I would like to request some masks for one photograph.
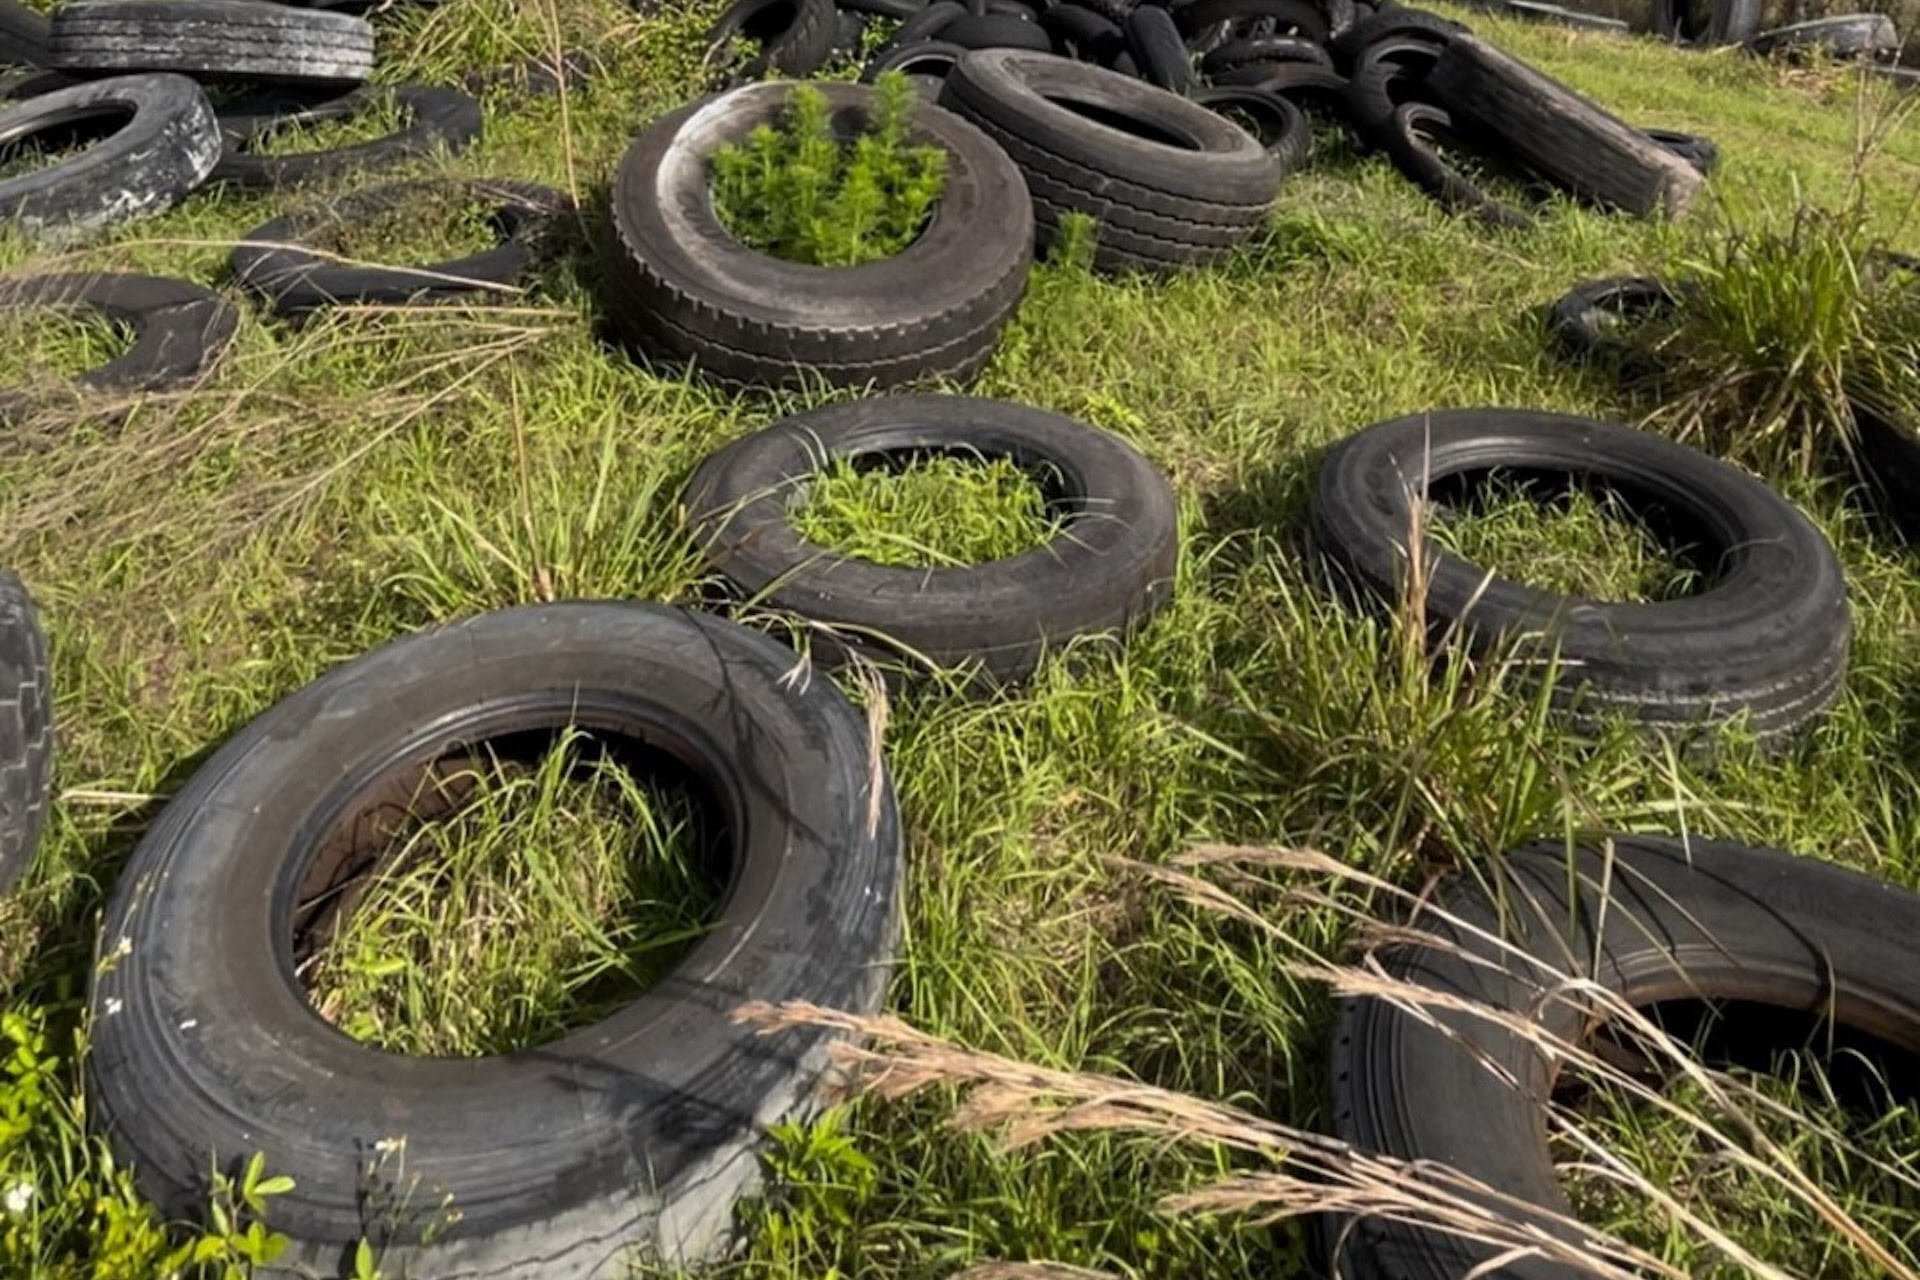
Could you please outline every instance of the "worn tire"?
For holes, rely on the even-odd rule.
[[[789,682],[795,655],[768,637],[719,618],[650,604],[588,602],[512,608],[400,640],[334,669],[255,718],[199,768],[140,841],[108,901],[102,936],[123,946],[93,981],[88,1116],[146,1196],[172,1218],[205,1213],[209,1173],[255,1153],[296,1184],[267,1209],[267,1224],[293,1244],[262,1276],[334,1274],[367,1227],[361,1198],[377,1144],[400,1138],[420,1209],[380,1220],[399,1237],[382,1251],[382,1267],[449,1280],[607,1280],[627,1272],[626,1248],[637,1244],[673,1265],[709,1259],[728,1242],[734,1201],[757,1180],[756,1153],[768,1124],[811,1111],[830,1033],[807,1028],[766,1038],[728,1018],[743,1002],[799,1000],[872,1013],[881,1002],[898,934],[903,851],[892,787],[860,715],[828,681]],[[317,1017],[294,976],[295,952],[319,931],[302,905],[365,874],[409,802],[410,786],[440,763],[478,765],[482,745],[570,725],[674,758],[705,785],[731,838],[731,885],[711,929],[667,976],[609,1018],[533,1049],[478,1058],[413,1057],[363,1046]],[[461,1218],[423,1246],[443,1195]]]
[[[1198,89],[1192,94],[1192,100],[1233,119],[1235,113],[1251,118],[1254,127],[1248,129],[1276,159],[1284,173],[1290,173],[1307,163],[1312,147],[1311,129],[1303,110],[1280,94],[1255,87],[1211,86]]]
[[[1191,56],[1173,19],[1166,9],[1152,5],[1141,5],[1128,15],[1125,28],[1129,49],[1148,83],[1175,93],[1188,94],[1197,83]]]
[[[1518,1227],[1532,1225],[1577,1250],[1581,1233],[1548,1217],[1574,1218],[1550,1157],[1543,1114],[1560,1069],[1537,1040],[1581,1044],[1596,1011],[1592,985],[1642,1010],[1671,1000],[1767,1005],[1766,1024],[1748,1028],[1766,1044],[1816,1045],[1849,1028],[1903,1051],[1920,1041],[1920,897],[1901,887],[1819,860],[1717,840],[1616,834],[1575,845],[1544,841],[1499,857],[1486,870],[1455,876],[1408,924],[1421,935],[1382,949],[1378,958],[1393,981],[1433,992],[1441,1005],[1410,996],[1345,998],[1337,1009],[1330,1065],[1332,1136],[1370,1155],[1450,1169],[1480,1182],[1502,1200],[1453,1186],[1454,1193]],[[1501,1248],[1405,1221],[1322,1219],[1333,1274],[1352,1280],[1453,1280],[1475,1273],[1524,1280],[1573,1280],[1593,1272],[1536,1255],[1495,1264]],[[1505,1024],[1469,1011],[1477,1006],[1506,1016]]]
[[[1610,315],[1630,324],[1670,313],[1680,300],[1675,290],[1654,277],[1610,277],[1580,283],[1552,305],[1548,319],[1549,338],[1558,351],[1569,360],[1581,361],[1604,355],[1622,355],[1622,345],[1602,328],[1604,318]]]
[[[734,442],[702,463],[689,482],[686,502],[696,541],[734,590],[757,605],[779,608],[828,627],[811,648],[833,666],[858,653],[893,669],[927,661],[939,668],[970,667],[978,688],[1017,683],[1032,674],[1046,653],[1075,638],[1118,637],[1157,610],[1171,594],[1178,553],[1176,509],[1169,483],[1151,462],[1121,439],[1078,421],[1025,405],[963,396],[876,397],[812,410]],[[1070,513],[1066,531],[1048,544],[1007,559],[962,567],[895,567],[844,557],[800,538],[788,511],[795,494],[834,459],[880,458],[929,452],[960,451],[1011,459],[1040,479],[1054,508]]]
[[[210,290],[186,281],[133,274],[79,273],[37,276],[0,281],[0,312],[27,310],[92,313],[119,323],[132,332],[133,340],[125,351],[106,363],[75,375],[70,381],[75,391],[91,393],[153,391],[193,382],[212,367],[231,342],[237,330],[238,312],[230,302]],[[29,393],[0,391],[0,422],[31,412],[38,403]]]
[[[34,238],[57,242],[164,212],[206,180],[221,152],[214,112],[200,86],[180,75],[158,74],[117,77],[78,84],[29,99],[0,113],[0,136],[13,140],[87,120],[129,114],[125,124],[96,145],[51,166],[0,181],[0,215]]]
[[[1159,273],[1219,261],[1263,225],[1283,175],[1279,164],[1251,135],[1216,114],[1175,94],[1110,71],[1050,55],[993,49],[964,58],[945,82],[940,102],[975,124],[1013,159],[1026,178],[1042,250],[1056,242],[1062,217],[1070,211],[1091,214],[1099,224],[1094,264],[1102,270]],[[1062,104],[1079,103],[1132,126],[1122,129]]]
[[[208,181],[249,190],[281,190],[361,172],[375,172],[416,159],[463,151],[480,137],[484,120],[480,103],[463,92],[441,87],[401,85],[366,87],[319,101],[288,99],[245,108],[229,108],[219,111],[224,150]],[[250,154],[246,148],[279,126],[348,119],[389,99],[398,107],[405,121],[389,135],[322,151],[269,155]]]
[[[434,180],[430,178],[356,190],[330,202],[276,217],[243,235],[229,255],[229,268],[238,284],[265,301],[278,316],[291,317],[343,303],[414,305],[515,291],[559,241],[575,206],[564,193],[531,184],[493,180]],[[300,247],[329,223],[350,223],[399,205],[418,192],[442,188],[464,188],[474,203],[491,205],[498,244],[463,258],[413,267],[366,266],[340,262],[336,257]]]
[[[943,26],[938,33],[939,41],[955,44],[969,50],[996,48],[1014,48],[1051,53],[1054,43],[1048,32],[1036,22],[1001,14],[973,14],[969,13]]]
[[[1406,103],[1424,101],[1419,88],[1445,49],[1442,45],[1421,37],[1391,37],[1370,43],[1355,61],[1345,90],[1348,121],[1356,138],[1370,147],[1384,147],[1395,126],[1395,111]]]
[[[831,59],[837,29],[833,0],[738,0],[716,20],[705,36],[709,59],[723,52],[738,35],[760,42],[761,51],[733,77],[738,82],[756,79],[772,70],[791,77],[808,77],[822,68]]]
[[[1432,143],[1437,138],[1458,141],[1450,115],[1443,109],[1420,101],[1400,104],[1377,136],[1378,144],[1396,168],[1442,207],[1454,213],[1473,216],[1490,227],[1523,231],[1536,225],[1532,215],[1496,199],[1445,160]]]
[[[11,890],[25,873],[38,847],[50,801],[50,789],[54,752],[54,718],[49,658],[45,638],[30,594],[16,574],[0,571],[0,895]]]
[[[1343,122],[1347,120],[1346,99],[1349,81],[1331,67],[1301,62],[1249,64],[1222,72],[1213,79],[1218,87],[1248,87],[1278,94],[1311,115]]]
[[[970,379],[985,364],[1024,290],[1034,248],[1031,198],[1015,164],[975,128],[936,105],[921,106],[909,126],[918,141],[942,146],[949,154],[945,191],[922,235],[897,256],[853,267],[828,269],[778,260],[742,245],[720,225],[707,198],[707,159],[717,147],[781,116],[791,88],[776,82],[694,102],[659,119],[638,137],[619,164],[610,203],[617,249],[610,304],[631,338],[674,363],[692,362],[708,375],[732,385],[789,385],[817,375],[834,385],[892,387],[928,378]],[[860,85],[821,84],[834,110],[863,112],[873,92]]]
[[[1642,134],[1685,160],[1703,175],[1712,175],[1719,167],[1720,153],[1717,144],[1704,136],[1663,129],[1644,129]]]
[[[56,10],[51,22],[50,49],[52,66],[73,75],[111,75],[129,72],[175,72],[203,80],[241,80],[274,83],[355,84],[366,80],[374,65],[373,26],[361,17],[255,0],[73,0]]]
[[[1756,33],[1761,16],[1761,0],[1653,0],[1653,28],[1659,36],[1673,43],[1716,46],[1742,43]],[[1704,16],[1695,11],[1701,4],[1708,8]]]
[[[1553,696],[1564,705],[1586,690],[1577,718],[1623,710],[1653,729],[1687,731],[1750,713],[1752,730],[1763,741],[1781,738],[1817,717],[1838,694],[1846,669],[1851,629],[1845,582],[1832,547],[1804,514],[1755,478],[1723,462],[1655,434],[1568,415],[1528,410],[1475,408],[1412,415],[1378,424],[1336,445],[1321,467],[1312,497],[1311,536],[1322,560],[1370,600],[1396,601],[1404,577],[1412,491],[1424,472],[1433,484],[1497,468],[1574,477],[1659,506],[1681,538],[1706,548],[1698,561],[1718,578],[1705,592],[1659,603],[1618,603],[1555,595],[1489,573],[1423,539],[1427,571],[1426,617],[1436,626],[1460,626],[1474,651],[1533,635],[1557,645],[1566,670]]]
[[[1853,427],[1847,461],[1866,490],[1866,495],[1887,525],[1908,545],[1920,545],[1920,435],[1907,415],[1859,397],[1849,401]]]
[[[1875,13],[1827,17],[1798,23],[1756,34],[1744,43],[1748,51],[1759,56],[1788,56],[1817,48],[1838,59],[1879,58],[1897,53],[1901,47],[1898,32],[1890,16]]]
[[[1470,33],[1464,24],[1423,10],[1401,7],[1380,10],[1373,16],[1356,21],[1347,31],[1329,41],[1329,51],[1337,68],[1348,69],[1371,44],[1387,39],[1416,38],[1444,46],[1456,35]]]
[[[15,0],[0,0],[0,64],[34,68],[47,67],[50,62],[50,20],[43,14]]]
[[[1077,3],[1063,3],[1052,6],[1040,15],[1039,22],[1052,38],[1058,53],[1098,64],[1106,64],[1128,49],[1125,28],[1093,10]]]
[[[1279,36],[1239,39],[1223,44],[1206,55],[1201,61],[1199,69],[1202,75],[1210,77],[1240,67],[1266,63],[1303,63],[1331,67],[1331,59],[1322,45],[1298,37]]]

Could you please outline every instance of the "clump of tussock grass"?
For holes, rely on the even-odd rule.
[[[804,538],[848,556],[894,566],[960,566],[1010,557],[1044,544],[1059,534],[1065,522],[1048,514],[1044,494],[1030,475],[1008,458],[978,459],[945,454],[915,460],[898,471],[864,468],[846,460],[835,460],[822,474],[809,481],[807,504],[793,514],[793,523]]]
[[[937,146],[912,143],[908,131],[918,94],[903,72],[881,74],[874,83],[872,116],[865,129],[849,142],[837,136],[826,97],[815,85],[795,84],[787,116],[780,126],[760,125],[744,141],[725,145],[713,155],[713,204],[720,221],[733,236],[756,250],[787,260],[821,266],[850,266],[894,256],[917,238],[945,186],[946,151]]]

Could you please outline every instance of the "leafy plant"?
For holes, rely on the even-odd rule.
[[[713,157],[713,205],[723,226],[741,242],[778,258],[823,266],[849,266],[893,256],[918,237],[944,186],[947,156],[939,146],[910,144],[908,130],[916,92],[904,73],[884,72],[873,86],[873,107],[867,130],[848,142],[836,136],[827,97],[816,85],[796,84],[783,126],[758,125],[744,142],[726,144]]]

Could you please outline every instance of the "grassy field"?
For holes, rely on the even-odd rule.
[[[1913,252],[1920,134],[1895,130],[1863,146],[1876,109],[1844,75],[1527,25],[1439,6],[1641,124],[1709,133],[1726,157],[1711,198],[1685,227],[1642,225],[1567,206],[1519,236],[1449,218],[1391,170],[1323,131],[1256,242],[1226,268],[1156,285],[1095,279],[1070,262],[1043,264],[978,391],[1073,414],[1125,436],[1168,470],[1182,502],[1186,549],[1175,603],[1120,656],[987,702],[928,687],[891,706],[888,748],[909,832],[910,929],[891,1009],[934,1036],[1053,1069],[1124,1075],[1311,1129],[1320,1119],[1329,997],[1297,964],[1331,955],[1374,893],[1316,876],[1317,900],[1279,899],[1265,928],[1186,904],[1112,860],[1158,863],[1199,841],[1311,847],[1410,890],[1521,840],[1590,825],[1721,834],[1787,847],[1920,885],[1920,585],[1913,562],[1821,472],[1780,466],[1767,476],[1818,519],[1847,566],[1857,635],[1845,697],[1799,748],[1769,760],[1736,742],[1711,766],[1612,735],[1576,742],[1488,670],[1434,682],[1409,629],[1354,616],[1312,590],[1299,551],[1307,483],[1326,444],[1380,419],[1429,407],[1519,404],[1639,421],[1655,407],[1548,354],[1537,313],[1579,279],[1712,260],[1730,234],[1786,229],[1800,201],[1837,208],[1863,183],[1873,234]],[[485,142],[424,172],[527,178],[576,192],[586,210],[578,245],[522,299],[493,308],[345,312],[296,330],[248,312],[234,354],[204,387],[107,414],[63,408],[0,434],[0,561],[20,571],[40,601],[56,655],[60,799],[34,875],[0,914],[0,990],[13,1057],[0,1059],[0,1276],[55,1280],[160,1280],[176,1263],[81,1125],[80,1018],[98,910],[138,833],[212,748],[256,713],[337,663],[430,624],[521,601],[579,596],[692,601],[703,573],[678,527],[678,487],[706,452],[807,402],[741,399],[643,372],[597,338],[594,250],[610,172],[631,133],[696,91],[703,11],[641,19],[612,0],[572,0],[558,13],[498,0],[383,14],[381,78],[437,83],[562,42],[594,51],[607,69],[565,100],[489,96]],[[401,1048],[472,1053],[540,1040],[645,980],[709,890],[683,860],[685,824],[672,795],[623,796],[613,823],[596,781],[540,769],[502,782],[439,842],[461,846],[450,873],[388,884],[315,977],[322,1007],[357,1034]],[[1049,1259],[1132,1277],[1304,1275],[1303,1233],[1158,1207],[1245,1159],[1148,1134],[1071,1133],[1012,1154],[946,1124],[952,1098],[938,1091],[897,1103],[867,1102],[782,1142],[743,1277],[935,1277],[984,1261]],[[805,517],[812,531],[879,557],[924,564],[1022,546],[1036,537],[1032,497],[1009,477],[950,466],[893,484],[838,476]],[[1885,1273],[1762,1179],[1740,1176],[1676,1126],[1623,1106],[1595,1109],[1595,1133],[1787,1272],[1843,1280]],[[1451,522],[1443,536],[1487,565],[1562,588],[1658,597],[1677,572],[1597,502],[1553,518],[1511,501]],[[163,217],[62,256],[0,245],[0,269],[132,268],[217,283],[233,239],[296,200],[205,194]],[[0,385],[86,366],[117,339],[110,331],[37,322],[0,333]],[[1740,1275],[1638,1200],[1591,1188],[1579,1200],[1593,1219],[1699,1275]],[[1912,1187],[1840,1158],[1814,1164],[1908,1264]],[[471,227],[411,217],[339,246],[401,263],[459,243]],[[1895,1112],[1868,1138],[1895,1158],[1912,1152],[1913,1114]],[[1807,312],[1788,265],[1778,280],[1786,315]],[[514,930],[460,929],[460,919],[507,914]]]

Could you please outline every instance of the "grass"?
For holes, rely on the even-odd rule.
[[[320,230],[322,246],[348,259],[377,262],[424,263],[452,260],[493,248],[500,240],[494,228],[492,204],[464,190],[431,189],[416,191],[360,220],[336,219]]]
[[[980,701],[934,684],[890,707],[888,752],[909,833],[909,931],[889,1008],[919,1032],[971,1053],[1064,1075],[1102,1072],[1304,1132],[1322,1124],[1330,981],[1302,957],[1331,956],[1373,895],[1317,871],[1319,895],[1268,910],[1269,928],[1178,902],[1111,860],[1161,867],[1195,843],[1310,844],[1407,892],[1515,842],[1591,825],[1700,832],[1783,846],[1920,885],[1920,777],[1915,776],[1920,600],[1913,556],[1845,498],[1838,473],[1762,444],[1830,430],[1831,382],[1798,379],[1860,318],[1863,294],[1833,294],[1845,324],[1808,326],[1798,342],[1729,348],[1807,391],[1777,423],[1765,397],[1725,386],[1682,419],[1603,369],[1564,365],[1546,349],[1538,313],[1578,280],[1633,271],[1676,276],[1724,258],[1728,235],[1793,237],[1799,203],[1858,218],[1857,242],[1920,248],[1907,214],[1920,179],[1920,135],[1902,127],[1862,152],[1863,105],[1846,77],[1447,10],[1636,123],[1702,132],[1722,144],[1723,169],[1695,225],[1662,228],[1553,204],[1532,232],[1499,235],[1438,210],[1377,157],[1359,157],[1328,132],[1253,244],[1225,268],[1154,285],[1092,277],[1069,260],[1041,265],[978,390],[1078,416],[1129,439],[1169,472],[1182,505],[1185,557],[1171,605],[1118,656],[1045,671],[1029,690]],[[0,931],[1,1048],[33,1052],[0,1068],[0,1203],[28,1185],[33,1215],[0,1214],[0,1273],[46,1280],[158,1280],[172,1250],[81,1126],[81,1012],[99,908],[133,842],[212,746],[320,672],[400,634],[512,602],[582,596],[697,601],[704,576],[676,521],[680,484],[710,449],[825,397],[744,398],[652,375],[608,352],[596,337],[598,264],[578,250],[546,270],[535,302],[281,326],[249,310],[231,357],[195,396],[155,396],[125,415],[0,431],[0,554],[39,598],[52,638],[61,732],[57,803],[37,865]],[[1710,761],[1676,757],[1618,730],[1572,738],[1499,663],[1434,665],[1419,629],[1354,614],[1314,590],[1299,547],[1306,492],[1321,450],[1361,426],[1426,407],[1526,405],[1636,421],[1731,450],[1804,508],[1833,541],[1847,573],[1857,635],[1846,690],[1830,717],[1782,757],[1733,742]],[[955,1091],[937,1083],[909,1098],[857,1102],[828,1127],[788,1132],[751,1248],[724,1276],[933,1280],[988,1260],[1049,1260],[1126,1277],[1307,1273],[1302,1228],[1162,1205],[1247,1168],[1247,1152],[1152,1132],[1065,1132],[1009,1156],[986,1131],[948,1126]],[[590,47],[607,68],[564,101],[489,93],[486,138],[461,156],[385,173],[523,177],[597,202],[630,133],[701,91],[700,39],[718,4],[641,18],[618,0],[580,0],[550,14],[506,0],[381,13],[383,78],[436,84],[564,42]],[[234,237],[329,189],[277,196],[214,192],[58,257],[0,242],[0,270],[142,270],[218,284]],[[1600,518],[1543,522],[1537,542],[1489,528],[1481,552],[1545,564],[1587,557]],[[1826,1227],[1766,1212],[1728,1222],[1754,1254],[1801,1266]],[[400,880],[366,931],[409,960],[457,947],[394,928],[425,882]],[[466,1011],[421,962],[361,1005],[390,1012],[417,998]],[[1820,1279],[1886,1274],[1848,1244]],[[530,856],[469,829],[467,847],[490,866]],[[450,1023],[443,1044],[469,1053],[503,1027]],[[1697,1230],[1638,1245],[1691,1266]],[[1762,1211],[1785,1200],[1777,1184],[1749,1183],[1731,1197]],[[1821,1175],[1883,1200],[1857,1164]],[[528,943],[557,957],[560,916]],[[1660,1178],[1667,1155],[1621,1139]],[[1698,325],[1688,359],[1720,360]]]
[[[871,119],[859,136],[846,140],[837,135],[827,98],[816,86],[795,85],[787,117],[780,127],[758,125],[744,141],[724,145],[713,156],[713,206],[731,235],[751,247],[782,259],[821,266],[850,266],[894,256],[918,238],[944,187],[946,153],[940,147],[910,142],[911,114],[920,97],[905,74],[895,71],[875,78]]]
[[[845,555],[894,566],[956,566],[1008,558],[1042,545],[1060,533],[1064,522],[1047,514],[1044,493],[1031,477],[1006,458],[986,460],[945,455],[915,461],[896,471],[860,468],[840,460],[809,484],[806,504],[793,514],[794,527],[807,539]]]
[[[0,386],[16,386],[72,377],[109,362],[124,352],[132,339],[125,328],[108,318],[85,312],[48,312],[0,310]]]

